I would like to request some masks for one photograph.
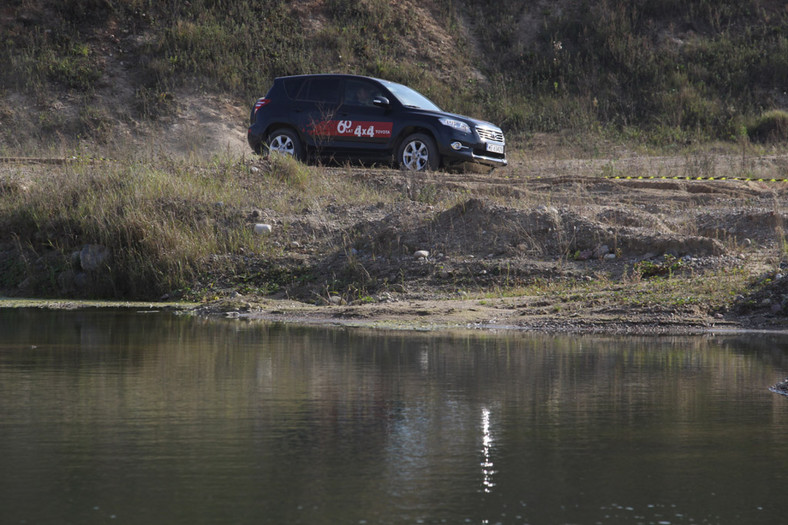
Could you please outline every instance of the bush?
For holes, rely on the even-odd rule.
[[[762,142],[784,142],[788,141],[788,112],[781,110],[774,110],[762,114],[748,129],[748,134],[751,140]]]

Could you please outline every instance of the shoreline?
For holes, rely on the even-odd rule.
[[[204,304],[172,302],[114,301],[0,298],[0,309],[34,308],[56,310],[100,309],[134,309],[152,311],[173,311],[208,319],[221,319],[290,324],[296,326],[332,326],[366,329],[423,332],[441,332],[460,331],[506,333],[522,333],[529,332],[558,335],[730,335],[759,333],[788,335],[788,325],[782,319],[766,316],[729,316],[722,318],[672,313],[652,316],[636,315],[605,316],[594,312],[586,316],[540,315],[512,305],[513,300],[408,300],[390,304],[341,305],[317,306],[284,299],[264,299],[257,302],[219,301]]]
[[[627,316],[607,316],[595,313],[585,316],[537,314],[495,301],[484,300],[488,304],[480,305],[478,300],[457,301],[407,301],[393,308],[378,305],[340,306],[321,306],[299,305],[283,308],[280,304],[249,310],[216,310],[210,306],[196,308],[197,315],[308,325],[331,325],[389,330],[434,331],[470,330],[477,332],[530,332],[561,335],[699,335],[715,333],[744,333],[763,332],[788,334],[788,326],[778,319],[758,316],[730,316],[721,319],[705,316],[668,314],[651,317],[639,315]]]

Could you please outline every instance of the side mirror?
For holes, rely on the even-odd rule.
[[[372,101],[373,105],[380,107],[388,107],[390,106],[390,102],[388,98],[381,96],[376,96]]]

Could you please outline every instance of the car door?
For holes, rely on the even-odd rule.
[[[387,94],[380,86],[373,82],[365,79],[347,78],[344,83],[342,104],[337,113],[337,121],[335,127],[336,138],[334,145],[339,148],[355,150],[375,150],[384,149],[391,140],[393,124],[392,113],[389,106],[381,103]]]
[[[294,94],[294,102],[291,107],[292,116],[309,145],[319,149],[330,146],[337,137],[336,126],[338,110],[341,102],[342,88],[342,78],[327,76],[318,76],[305,79],[299,87],[298,92]]]

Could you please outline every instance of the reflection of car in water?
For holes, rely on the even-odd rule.
[[[394,161],[403,169],[418,171],[430,170],[460,162],[474,162],[494,167],[506,165],[505,140],[500,128],[489,123],[444,112],[428,99],[416,91],[403,85],[379,79],[349,75],[304,75],[277,78],[267,94],[256,102],[251,113],[248,141],[253,150],[260,154],[272,151],[291,155],[300,160],[312,155],[331,158]]]

